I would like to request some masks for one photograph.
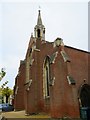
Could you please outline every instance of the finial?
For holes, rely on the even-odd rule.
[[[38,13],[37,25],[42,25],[42,21],[40,11],[40,10],[39,8]],[[40,6],[38,7],[40,8]]]
[[[40,14],[41,8],[39,5],[39,10],[38,10]]]
[[[41,8],[41,6],[39,6],[39,11]]]

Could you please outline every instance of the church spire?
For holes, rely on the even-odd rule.
[[[39,12],[38,15],[37,25],[42,25],[42,22],[40,10],[37,12]]]
[[[34,29],[35,37],[37,38],[41,38],[41,40],[45,40],[45,28],[43,24],[42,25],[41,13],[39,9],[38,12],[37,24]]]

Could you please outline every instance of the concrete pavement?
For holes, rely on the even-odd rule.
[[[50,118],[50,116],[44,113],[41,113],[34,115],[25,116],[25,111],[14,111],[10,112],[3,112],[2,115],[3,117],[8,118]]]

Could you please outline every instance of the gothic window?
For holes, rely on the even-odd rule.
[[[90,85],[86,84],[85,84],[81,86],[79,96],[80,94],[79,98],[80,96],[79,100],[80,110],[80,117],[84,120],[85,119],[86,120],[90,120]]]
[[[37,32],[37,37],[40,37],[40,29],[38,29]]]
[[[50,90],[49,86],[50,78],[50,62],[49,57],[46,57],[44,64],[43,75],[44,73],[43,84],[43,92],[44,98],[51,96],[50,95]]]
[[[47,96],[49,96],[49,66],[46,66],[46,82],[47,86],[46,84],[47,90]]]
[[[30,65],[29,67],[30,63],[29,57],[28,55],[26,62],[26,82],[30,81],[29,80],[29,71],[30,73],[29,69]]]
[[[90,107],[90,85],[86,84],[84,84],[81,88],[80,95],[81,103],[82,107]]]

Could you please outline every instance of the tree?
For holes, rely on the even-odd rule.
[[[4,89],[4,88],[8,82],[7,80],[6,82],[4,82],[1,86],[2,89]]]
[[[8,87],[7,87],[3,89],[2,90],[2,96],[4,97],[5,95],[6,99],[6,103],[8,103],[8,100],[11,94],[12,95],[13,94],[13,90]]]
[[[5,68],[2,68],[0,74],[0,82],[2,79],[6,74],[5,70],[3,69]]]
[[[5,70],[6,69],[2,68],[0,74],[0,82],[6,74]],[[5,87],[8,82],[7,80],[6,82],[4,82],[1,86],[2,89]]]
[[[0,92],[0,103],[2,101],[3,103],[3,98],[2,93],[3,91],[3,96],[5,94],[4,89],[6,88],[4,88],[8,82],[7,80],[6,82],[5,82],[1,85]],[[3,68],[1,68],[0,75],[0,82],[6,74],[5,69]],[[8,99],[9,93],[7,93],[6,97],[6,101],[8,101]],[[9,90],[9,92],[10,92],[10,91]]]
[[[0,88],[0,105],[3,101],[2,96],[2,88]]]

